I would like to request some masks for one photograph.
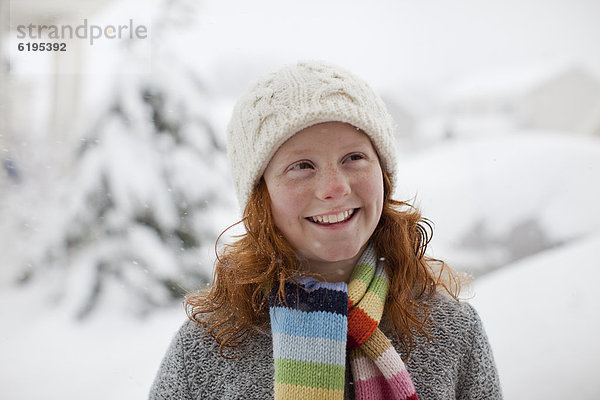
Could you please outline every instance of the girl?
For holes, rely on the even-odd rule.
[[[469,304],[458,301],[458,278],[440,261],[429,258],[425,253],[431,234],[430,226],[413,206],[392,199],[397,166],[391,119],[384,105],[365,82],[337,66],[315,61],[285,67],[256,81],[236,104],[228,130],[228,154],[246,233],[223,248],[216,264],[214,283],[209,290],[185,298],[189,318],[172,341],[151,390],[151,399],[501,399],[501,392],[493,357],[478,314]]]

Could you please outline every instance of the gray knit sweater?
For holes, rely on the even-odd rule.
[[[439,295],[431,302],[432,310],[433,335],[431,344],[422,336],[416,336],[417,348],[413,349],[406,364],[420,400],[447,399],[502,399],[499,380],[491,350],[479,316],[470,304]],[[175,336],[163,360],[150,392],[150,399],[273,399],[273,365],[271,337],[269,333],[255,335],[244,348],[241,357],[233,359],[222,358],[219,354],[217,344],[201,325],[187,320]],[[382,331],[388,335],[400,355],[404,358],[406,354],[396,337],[392,333],[388,322],[380,324]],[[355,399],[349,366],[347,366],[345,399]]]

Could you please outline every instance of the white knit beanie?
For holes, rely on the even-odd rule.
[[[227,131],[227,146],[234,184],[242,212],[245,208],[254,187],[258,182],[273,155],[283,143],[296,133],[315,124],[333,121],[344,122],[359,128],[369,136],[393,185],[396,175],[396,152],[392,129],[392,120],[383,102],[364,81],[347,71],[332,64],[321,62],[300,62],[296,65],[286,66],[255,81],[236,103]]]

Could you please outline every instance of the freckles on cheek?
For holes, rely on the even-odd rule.
[[[379,206],[382,206],[383,202],[383,194],[384,190],[383,179],[383,175],[380,173],[372,175],[364,181],[365,183],[364,190],[368,193],[370,198],[376,199]]]
[[[279,186],[272,192],[271,197],[272,209],[275,221],[275,222],[280,228],[280,229],[287,225],[293,224],[297,220],[302,218],[301,212],[301,205],[302,203],[300,191],[291,188]]]

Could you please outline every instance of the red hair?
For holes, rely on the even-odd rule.
[[[187,314],[191,320],[204,324],[219,344],[221,353],[226,348],[235,348],[244,342],[253,331],[268,328],[268,295],[271,287],[278,282],[282,288],[284,283],[300,271],[295,251],[277,229],[272,218],[269,194],[265,183],[262,178],[254,190],[244,211],[243,222],[247,232],[225,246],[217,257],[213,284],[209,289],[186,296],[185,302]],[[460,289],[458,275],[443,262],[426,256],[426,249],[433,232],[432,225],[409,203],[392,200],[390,180],[384,170],[384,202],[381,217],[372,237],[378,255],[383,258],[389,279],[389,291],[385,307],[387,318],[392,321],[399,338],[409,353],[414,344],[413,335],[418,332],[429,337],[427,301],[441,288],[456,298]]]

